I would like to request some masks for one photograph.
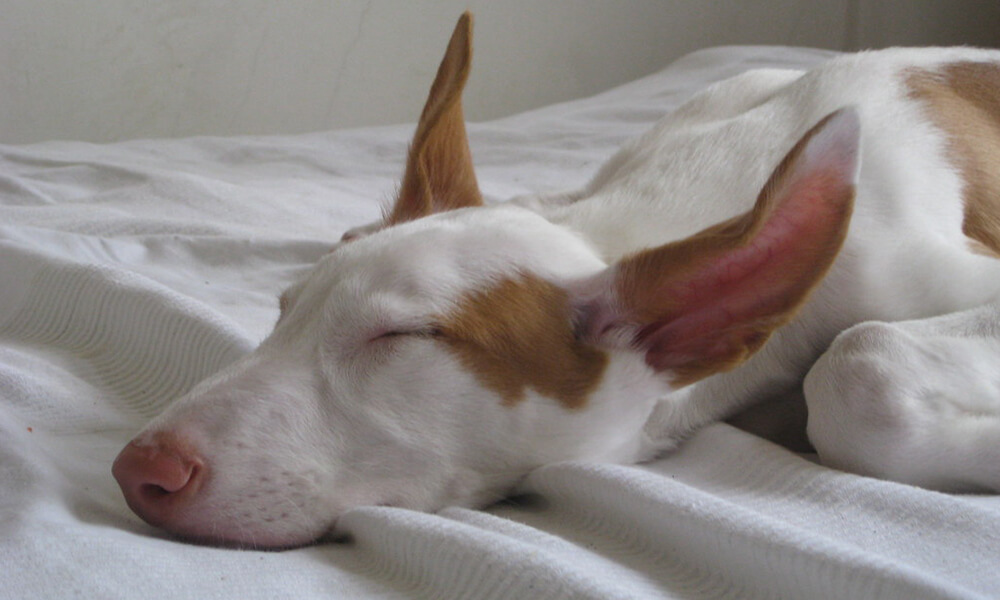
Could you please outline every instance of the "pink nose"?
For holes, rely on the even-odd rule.
[[[112,467],[112,473],[120,486],[129,507],[138,515],[150,524],[174,531],[184,528],[179,521],[197,495],[204,480],[206,471],[204,462],[186,441],[171,433],[158,433],[148,442],[139,443],[132,441],[119,453]]]

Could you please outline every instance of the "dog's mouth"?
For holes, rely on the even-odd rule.
[[[346,545],[353,544],[355,541],[354,535],[337,527],[335,523],[326,533],[316,540],[316,544],[329,544]]]
[[[317,536],[306,539],[295,539],[288,536],[273,535],[244,532],[240,535],[208,534],[197,532],[169,531],[168,535],[173,539],[183,543],[242,551],[279,552],[294,550],[327,543],[348,543],[352,541],[351,535],[337,530],[335,523],[326,530]]]
[[[168,533],[173,539],[192,544],[237,550],[281,552],[325,544],[352,544],[355,540],[354,535],[342,527],[340,514],[326,525],[318,528],[319,533],[313,536],[298,538],[294,535],[253,531],[251,526],[237,529],[231,532],[223,530],[230,527],[219,524],[210,528],[213,532],[207,533],[198,528],[182,529],[171,528]],[[400,499],[379,501],[354,508],[385,508],[405,510],[405,502]]]

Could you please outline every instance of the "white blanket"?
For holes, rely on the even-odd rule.
[[[117,450],[149,419],[195,382],[251,350],[277,318],[277,294],[349,227],[375,219],[394,190],[412,125],[279,137],[201,138],[95,145],[65,141],[0,149],[0,598],[511,598],[983,598],[1000,596],[1000,500],[996,497],[946,495],[841,473],[724,424],[709,427],[671,456],[640,467],[574,463],[547,466],[529,475],[523,496],[485,511],[449,509],[433,516],[390,508],[353,509],[342,520],[354,540],[281,552],[236,551],[179,543],[140,521],[127,509],[109,470]],[[760,66],[803,68],[830,55],[807,49],[730,47],[696,52],[655,75],[597,96],[469,127],[483,193],[492,201],[531,191],[579,187],[619,145],[710,82]]]

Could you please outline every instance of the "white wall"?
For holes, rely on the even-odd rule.
[[[22,143],[52,139],[109,141],[141,137],[295,132],[415,120],[456,17],[468,7],[476,13],[476,58],[466,101],[468,118],[483,120],[558,101],[590,94],[662,68],[681,54],[705,46],[736,43],[807,45],[838,49],[896,43],[962,42],[997,45],[1000,28],[1000,2],[967,0],[627,0],[371,0],[174,0],[158,3],[129,0],[0,0],[0,143]]]

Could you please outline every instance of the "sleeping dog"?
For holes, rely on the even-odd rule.
[[[755,70],[710,87],[618,152],[582,190],[484,205],[471,162],[460,99],[471,61],[471,17],[466,13],[456,26],[416,129],[396,202],[379,223],[350,231],[303,279],[282,294],[280,319],[257,350],[182,396],[122,449],[112,469],[130,507],[145,520],[184,538],[211,543],[278,548],[307,544],[334,530],[338,517],[353,506],[387,505],[432,511],[448,505],[482,506],[510,492],[529,470],[558,460],[641,462],[671,449],[699,428],[775,398],[805,394],[808,438],[825,465],[942,490],[1000,490],[1000,52],[965,49],[898,49],[844,56],[808,72]]]

